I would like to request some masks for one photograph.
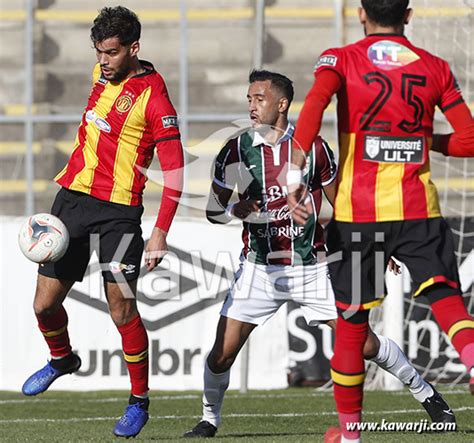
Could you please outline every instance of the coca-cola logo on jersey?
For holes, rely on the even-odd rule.
[[[271,209],[267,211],[268,219],[272,220],[273,221],[286,221],[291,220],[291,213],[290,213],[288,205],[284,205],[284,206],[275,209]]]

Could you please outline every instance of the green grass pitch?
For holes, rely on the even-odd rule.
[[[11,442],[35,442],[116,441],[111,432],[116,418],[120,416],[127,401],[127,393],[119,391],[83,392],[57,392],[51,391],[34,398],[26,398],[18,393],[0,391],[0,441]],[[252,391],[244,395],[230,391],[226,397],[223,409],[223,422],[215,440],[226,442],[322,442],[327,427],[336,425],[335,407],[331,392],[321,392],[307,387],[273,391]],[[200,416],[200,392],[153,392],[151,398],[151,418],[137,439],[143,441],[184,441],[179,437],[197,423]],[[474,397],[463,387],[453,391],[442,391],[457,417],[458,431],[450,434],[430,433],[425,434],[384,432],[362,433],[363,441],[372,442],[474,442]],[[384,418],[390,421],[416,422],[428,417],[423,409],[406,391],[397,393],[374,391],[365,393],[364,416],[366,421],[380,422]]]

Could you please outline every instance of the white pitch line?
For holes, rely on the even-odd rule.
[[[224,414],[222,418],[267,418],[284,417],[288,418],[324,416],[337,416],[337,411],[319,411],[321,412],[307,413],[284,413],[264,414],[260,413],[254,414]],[[88,422],[95,421],[117,420],[120,417],[86,417],[82,418],[74,417],[76,418],[56,419],[34,418],[24,419],[0,420],[0,424],[27,423],[45,422],[58,423]],[[420,409],[406,409],[404,410],[368,411],[364,411],[364,415],[410,414],[420,412]],[[158,420],[172,420],[197,419],[201,417],[196,415],[165,415],[161,416],[151,416],[151,419]],[[455,409],[455,412],[474,411],[474,407],[461,407]]]
[[[297,398],[305,398],[322,397],[331,395],[331,391],[325,392],[318,392],[310,394],[227,394],[225,399],[254,399]],[[184,400],[193,399],[200,399],[202,395],[192,394],[186,395],[170,395],[154,396],[150,397],[151,401]],[[63,402],[68,400],[66,399],[22,399],[0,400],[0,404],[30,403],[41,402]],[[77,401],[87,403],[121,402],[127,399],[124,397],[108,397],[110,398],[96,399],[89,399],[85,398]],[[456,391],[450,391],[442,392],[443,395],[465,394],[468,392],[463,390],[458,390]],[[411,395],[411,393],[407,391],[405,392],[387,392],[388,395],[400,396]]]
[[[255,399],[298,398],[314,398],[327,396],[332,394],[331,390],[324,391],[307,394],[227,394],[225,398],[228,399]],[[46,402],[49,403],[54,403],[67,401],[67,399],[46,399],[37,398],[33,399],[20,399],[0,400],[0,405],[5,404],[38,403]],[[154,396],[150,397],[150,401],[184,400],[195,399],[200,399],[202,395],[192,394],[188,394],[184,395],[170,395]],[[108,397],[110,398],[96,399],[88,399],[86,398],[77,400],[84,403],[97,403],[120,402],[126,401],[127,397]],[[444,395],[468,394],[468,390],[455,390],[451,391],[440,391]],[[412,394],[408,391],[401,391],[399,392],[387,392],[386,395],[401,396],[411,396]],[[377,392],[375,391],[366,391],[369,392]]]

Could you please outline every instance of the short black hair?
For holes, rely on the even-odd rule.
[[[104,7],[99,14],[94,20],[90,35],[91,39],[94,44],[105,40],[109,38],[118,37],[121,45],[128,45],[140,39],[141,31],[141,24],[136,14],[127,8],[120,6],[115,7]]]
[[[250,84],[257,81],[263,81],[270,80],[272,85],[280,91],[288,101],[290,105],[294,97],[294,93],[293,82],[289,78],[282,74],[265,70],[252,70],[249,76],[249,82]]]
[[[403,24],[404,17],[409,4],[409,0],[361,0],[362,7],[366,12],[369,19],[373,22],[383,27],[395,26]]]

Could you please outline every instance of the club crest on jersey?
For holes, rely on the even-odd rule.
[[[414,52],[408,48],[398,43],[388,40],[381,40],[383,41],[378,41],[371,45],[368,49],[367,55],[372,64],[383,70],[390,70],[405,66],[419,59],[419,56]]]
[[[163,116],[162,119],[162,123],[164,128],[173,127],[178,127],[178,120],[177,116]]]
[[[117,100],[115,106],[117,111],[121,113],[125,113],[125,112],[129,111],[132,106],[132,100],[130,96],[128,95],[121,95]]]
[[[337,56],[333,55],[322,55],[318,60],[315,66],[315,70],[322,66],[332,66],[332,67],[336,66],[337,62]]]
[[[376,158],[378,154],[380,151],[380,138],[378,137],[366,137],[365,149],[368,156],[372,159]]]

